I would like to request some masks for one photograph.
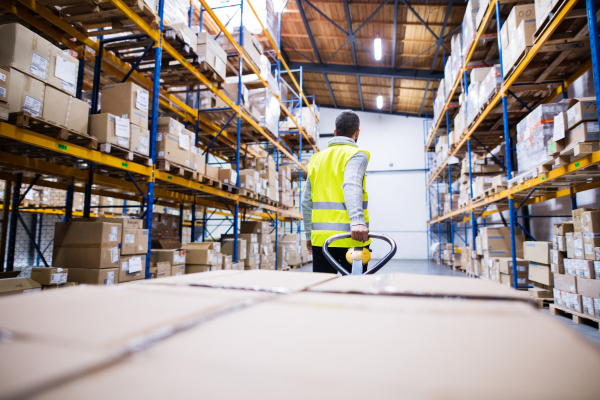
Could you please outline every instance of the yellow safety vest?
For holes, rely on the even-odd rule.
[[[327,239],[336,234],[350,232],[350,218],[344,202],[343,184],[345,167],[349,160],[358,152],[365,152],[370,159],[370,153],[350,145],[334,145],[312,156],[308,169],[311,188],[311,197],[313,201],[311,241],[313,246],[322,246]],[[348,238],[333,242],[330,247],[341,247],[345,248],[366,246],[371,243],[370,239],[363,243]],[[369,226],[368,197],[365,187],[365,181],[363,177],[363,210],[367,227]]]

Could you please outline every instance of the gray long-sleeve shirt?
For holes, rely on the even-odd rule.
[[[367,167],[368,161],[368,157],[366,153],[362,152],[358,152],[347,162],[344,172],[343,190],[345,203],[350,219],[350,225],[366,225],[363,210],[363,181]],[[312,225],[312,215],[313,203],[311,193],[310,179],[307,176],[302,201],[302,211],[304,224],[307,240],[310,240]],[[335,137],[328,142],[328,147],[338,145],[350,145],[358,147],[353,139],[345,137]]]

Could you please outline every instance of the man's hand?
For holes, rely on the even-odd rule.
[[[351,237],[352,239],[360,242],[364,242],[368,241],[369,237],[368,239],[369,230],[367,226],[362,224],[360,225],[355,225],[351,227]]]
[[[307,240],[306,243],[308,254],[312,255],[313,254],[311,241],[309,240]]]

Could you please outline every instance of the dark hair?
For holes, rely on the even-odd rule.
[[[358,115],[354,111],[350,110],[344,110],[336,117],[335,124],[336,131],[338,136],[342,136],[351,138],[357,131],[360,127],[360,120]]]

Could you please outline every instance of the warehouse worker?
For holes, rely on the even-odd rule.
[[[313,254],[313,272],[322,272],[337,273],[325,258],[322,251],[323,244],[330,237],[336,234],[351,232],[351,238],[335,241],[329,247],[329,251],[333,258],[350,272],[351,268],[345,257],[348,247],[365,247],[370,244],[368,224],[369,220],[367,207],[368,199],[365,187],[365,174],[370,155],[366,151],[359,149],[356,144],[360,131],[360,123],[359,116],[351,110],[344,110],[337,116],[335,123],[334,138],[329,141],[327,149],[312,156],[308,169],[308,174],[302,201],[302,210],[309,254]]]

